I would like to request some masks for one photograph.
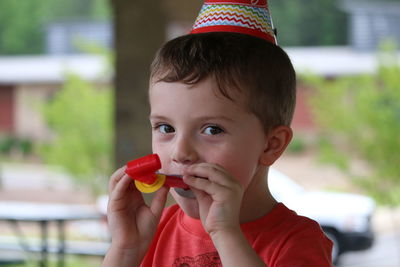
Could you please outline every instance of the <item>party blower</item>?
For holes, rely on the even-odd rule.
[[[189,189],[189,186],[183,182],[181,175],[168,175],[156,172],[161,168],[161,162],[159,156],[156,154],[152,154],[131,161],[127,163],[127,167],[125,173],[133,179],[138,190],[144,193],[152,193],[158,190],[164,185],[171,187],[175,187],[185,189],[185,190]]]

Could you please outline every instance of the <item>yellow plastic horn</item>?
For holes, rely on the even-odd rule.
[[[140,192],[145,193],[151,193],[155,192],[161,188],[164,184],[166,180],[166,176],[162,174],[156,174],[157,179],[156,180],[155,182],[151,184],[147,184],[139,181],[137,180],[133,181],[135,182],[135,185]]]

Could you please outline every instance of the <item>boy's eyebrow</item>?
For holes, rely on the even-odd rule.
[[[154,115],[150,114],[149,117],[150,121],[152,119],[163,120],[167,120],[167,117],[166,117],[159,115]]]
[[[235,121],[231,118],[221,115],[219,116],[202,116],[194,119],[199,120],[223,120],[231,122],[233,122]],[[168,118],[164,116],[158,115],[151,115],[150,113],[149,119],[152,120],[161,120],[165,121],[169,119]]]
[[[200,117],[200,119],[205,120],[223,120],[231,122],[235,121],[231,118],[221,115],[222,116],[208,116]]]
[[[150,114],[149,117],[151,119],[166,119],[166,117],[158,115],[154,115]]]

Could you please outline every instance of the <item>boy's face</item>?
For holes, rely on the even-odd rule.
[[[245,190],[249,188],[250,182],[254,179],[259,178],[260,158],[266,146],[266,135],[259,119],[245,108],[244,97],[240,92],[235,91],[230,93],[234,101],[228,99],[220,94],[213,79],[207,79],[194,85],[187,85],[179,82],[173,83],[159,82],[151,85],[149,94],[151,110],[150,119],[152,127],[152,145],[153,153],[157,153],[160,157],[162,164],[161,172],[168,174],[182,174],[183,170],[191,165],[203,162],[217,164],[224,168],[241,183]],[[174,190],[170,190],[176,201],[189,216],[198,218],[198,207],[196,199],[183,196]]]

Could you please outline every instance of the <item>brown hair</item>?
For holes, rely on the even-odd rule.
[[[172,40],[163,45],[156,55],[151,67],[151,82],[182,82],[188,84],[195,84],[209,77],[214,78],[221,93],[226,97],[232,100],[229,93],[230,90],[239,90],[245,94],[248,100],[247,105],[248,109],[258,117],[266,131],[280,125],[290,125],[293,116],[296,94],[296,75],[289,58],[285,52],[279,47],[259,38],[237,33],[214,32],[212,33],[192,34],[179,37]]]

